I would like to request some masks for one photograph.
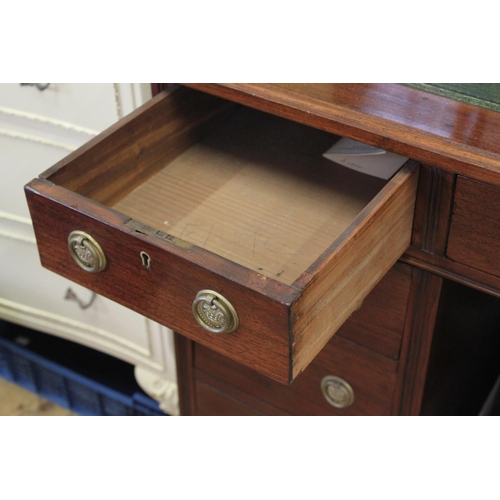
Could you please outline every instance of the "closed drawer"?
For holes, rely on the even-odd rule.
[[[399,359],[410,290],[412,268],[406,264],[398,261],[367,296],[359,310],[355,311],[339,330],[338,334],[393,359]]]
[[[240,366],[228,359],[196,344],[194,359],[196,387],[202,387],[202,393],[207,386],[216,394],[224,394],[227,399],[237,401],[256,412],[270,415],[284,413],[294,415],[391,415],[398,363],[336,335],[330,341],[303,373],[289,386],[277,383],[254,371]],[[203,398],[196,401],[196,412],[202,414],[223,414],[216,404]],[[325,392],[330,394],[328,401]],[[322,389],[322,382],[326,387]]]
[[[227,395],[203,384],[197,384],[196,398],[199,403],[200,413],[196,414],[199,416],[214,416],[214,408],[218,408],[218,415],[231,416],[256,416],[261,414],[244,404],[227,396]]]
[[[495,276],[500,276],[500,187],[488,185],[481,182],[463,177],[458,177],[456,186],[453,211],[447,248],[447,257],[468,266]]]
[[[50,83],[42,92],[34,86],[24,86],[17,83],[2,83],[0,98],[0,116],[16,110],[19,118],[31,119],[32,132],[38,130],[37,123],[42,124],[46,127],[56,127],[62,132],[78,132],[84,134],[92,134],[107,127],[117,119],[117,103],[116,86],[111,83]]]
[[[290,383],[312,360],[410,244],[418,166],[410,161],[388,182],[339,167],[321,156],[338,138],[327,133],[184,87],[163,93],[31,182],[26,190],[43,265],[210,348],[283,383]],[[103,271],[91,273],[77,265],[68,250],[68,236],[75,231],[85,232],[83,246],[96,243],[102,250]],[[198,324],[191,308],[196,300],[198,315],[205,315]],[[214,329],[235,331],[222,333],[208,332],[203,323]],[[202,289],[216,292],[196,299]]]
[[[232,387],[226,392],[217,386],[221,384],[213,384],[197,381],[195,389],[197,416],[244,416],[275,415],[282,416],[287,414],[272,406],[244,395]]]

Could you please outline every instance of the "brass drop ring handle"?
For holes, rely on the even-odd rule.
[[[106,266],[106,257],[100,245],[88,234],[82,231],[72,231],[68,238],[68,247],[71,255],[80,268],[88,272],[95,273],[104,270]]]
[[[235,331],[239,325],[239,319],[235,309],[228,300],[218,293],[211,290],[202,290],[197,294],[192,306],[192,311],[197,322],[207,331],[218,334],[225,333],[229,333]]]
[[[354,402],[354,392],[350,384],[340,377],[330,375],[323,378],[321,382],[321,388],[323,395],[328,403],[337,408],[345,408],[351,406]]]

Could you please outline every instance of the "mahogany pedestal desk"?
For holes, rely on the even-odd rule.
[[[153,100],[30,183],[26,190],[43,265],[174,330],[181,414],[195,415],[478,415],[500,372],[500,115],[496,101],[469,92],[470,88],[418,88],[394,84],[153,84]],[[320,155],[340,137],[346,137],[410,158],[394,178],[383,182],[347,169],[337,169]]]

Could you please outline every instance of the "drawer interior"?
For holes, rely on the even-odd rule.
[[[123,145],[118,156],[111,164],[107,159],[101,169],[97,158],[90,159],[95,165],[87,169],[83,162],[80,176],[74,174],[66,180],[63,174],[57,172],[51,180],[112,208],[137,221],[186,241],[287,285],[292,285],[332,244],[385,185],[387,181],[347,169],[321,156],[339,139],[332,134],[185,88],[173,91],[162,113],[154,112],[148,122],[143,116],[140,124],[131,123],[130,127],[137,138],[128,137],[130,154],[123,153]],[[163,123],[153,123],[159,120],[170,120],[170,128]]]
[[[115,209],[138,221],[206,249],[260,273],[289,285],[295,281],[347,227],[384,185],[384,181],[348,170],[322,157],[322,153],[336,140],[334,136],[251,109],[238,107],[225,122],[114,205]]]

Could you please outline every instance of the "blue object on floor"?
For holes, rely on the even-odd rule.
[[[133,366],[113,357],[69,341],[41,333],[0,320],[0,376],[78,414],[88,416],[166,416],[158,407],[158,402],[146,395],[138,385],[133,374]]]

